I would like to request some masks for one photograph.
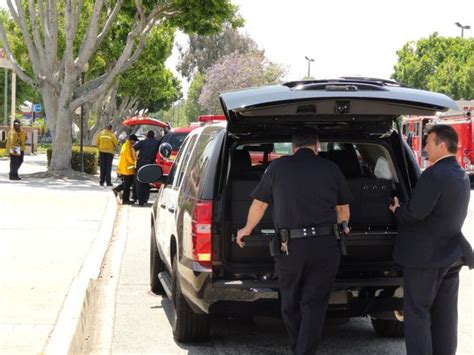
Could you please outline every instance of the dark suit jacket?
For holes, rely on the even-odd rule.
[[[468,176],[459,165],[454,157],[446,157],[424,171],[414,189],[410,201],[396,210],[395,214],[398,224],[398,235],[395,242],[394,251],[394,260],[403,266],[412,267],[424,267],[429,268],[449,266],[464,257],[462,242],[467,243],[460,230],[467,214],[470,195],[470,184]]]

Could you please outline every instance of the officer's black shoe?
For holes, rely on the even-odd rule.
[[[22,179],[19,177],[9,177],[9,180],[16,181],[18,181]]]

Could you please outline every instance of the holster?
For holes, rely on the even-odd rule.
[[[272,256],[274,256],[280,254],[280,247],[281,243],[280,238],[278,233],[272,238],[271,239],[269,244],[270,254]]]
[[[288,243],[289,241],[289,230],[287,229],[280,229],[271,240],[269,244],[270,251],[270,255],[273,256],[278,255],[282,253],[281,247],[283,242],[284,243]]]

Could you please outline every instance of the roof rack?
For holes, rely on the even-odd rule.
[[[398,82],[392,80],[375,78],[365,77],[343,77],[336,79],[329,79],[307,80],[291,81],[282,84],[290,88],[294,88],[300,86],[304,87],[308,85],[313,87],[317,86],[334,85],[362,84],[381,87],[386,86],[394,86],[401,87],[405,86]]]

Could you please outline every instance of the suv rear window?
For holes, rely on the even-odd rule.
[[[173,132],[169,132],[169,133],[165,135],[161,143],[167,143],[171,144],[172,147],[174,151],[175,151],[179,150],[184,140],[190,132],[177,133]]]

